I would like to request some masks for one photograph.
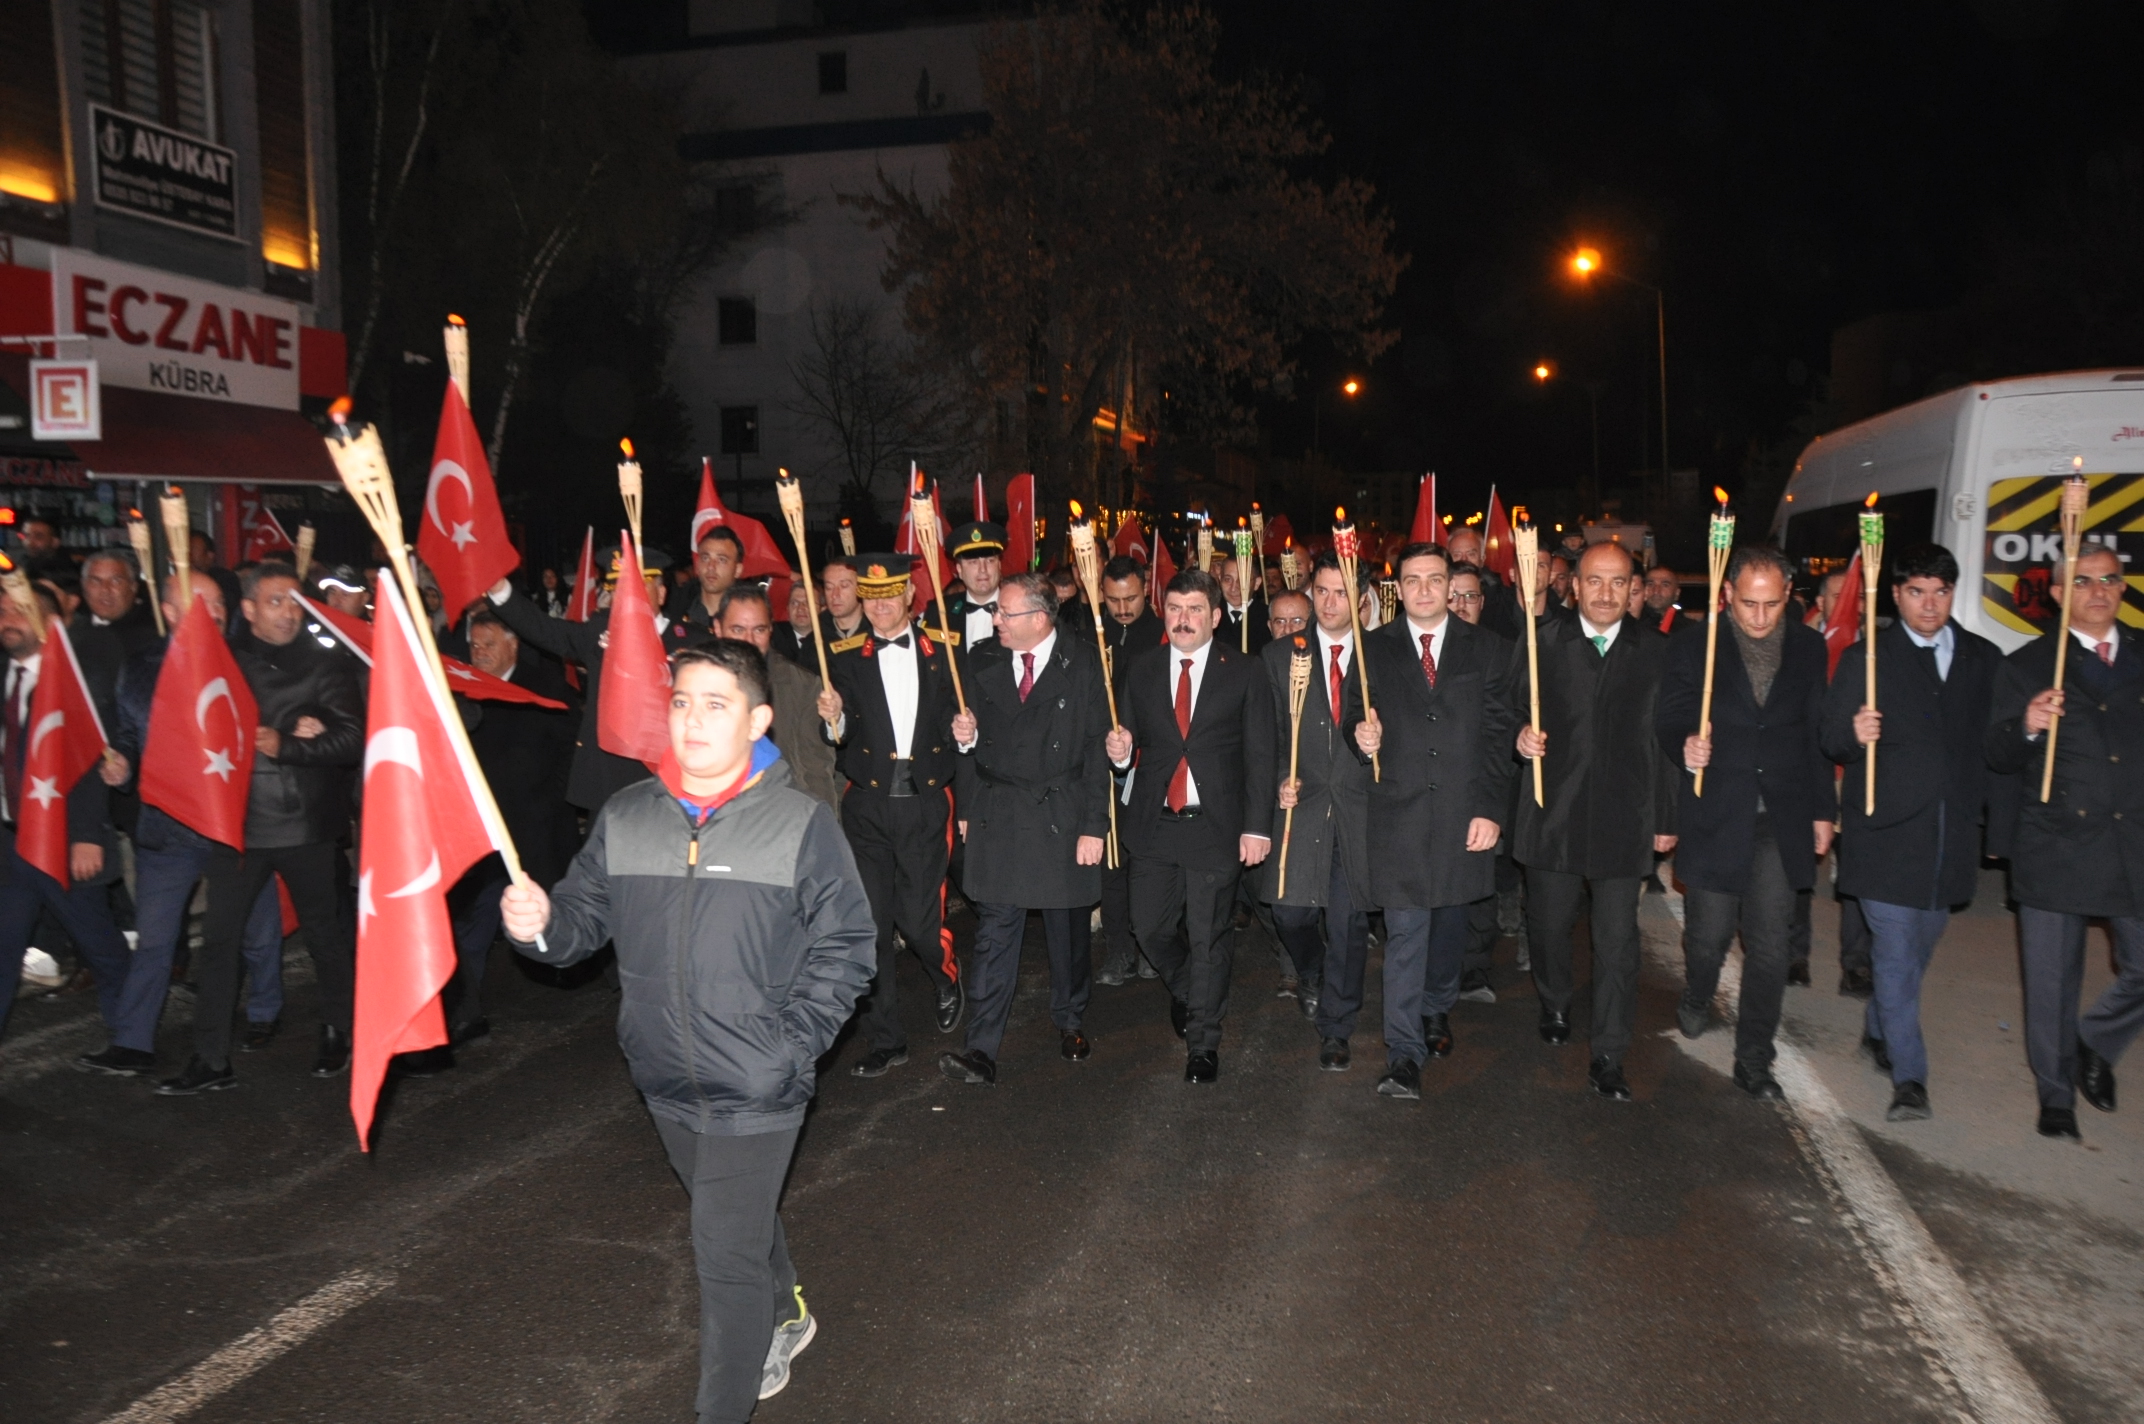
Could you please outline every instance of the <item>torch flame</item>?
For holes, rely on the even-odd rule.
[[[347,394],[336,399],[329,408],[329,415],[334,422],[339,425],[346,424],[354,403]]]
[[[842,527],[847,527],[851,525],[851,520],[845,516],[841,521]]]
[[[0,554],[0,572],[11,571],[16,567],[13,561],[4,554]]]
[[[1255,501],[1252,504],[1251,508],[1253,512],[1261,512],[1261,507],[1259,502]]]
[[[1336,524],[1345,522],[1346,518],[1344,506],[1336,506],[1334,519]]]
[[[1878,492],[1872,490],[1864,502],[1865,508],[1874,509],[1878,501]]]
[[[1723,507],[1728,504],[1729,498],[1727,492],[1721,487],[1715,486],[1714,493],[1716,499]]]
[[[2074,456],[2071,463],[2073,474],[2081,473],[2084,461],[2081,456]]]
[[[1082,505],[1076,500],[1069,501],[1071,514],[1074,519],[1079,519],[1084,517]]]
[[[621,438],[619,444],[623,457],[627,460],[634,459],[634,447],[629,438]]]
[[[450,313],[447,317],[448,324],[455,327],[462,327],[466,326],[465,320],[459,315]]]
[[[1516,504],[1511,507],[1511,523],[1516,524],[1524,524],[1526,520],[1526,506],[1522,504]]]
[[[1237,523],[1237,529],[1242,530],[1247,529],[1247,520],[1243,517],[1239,516]]]
[[[132,519],[139,520],[143,518],[142,512],[137,508],[129,508],[128,513],[128,517]]]
[[[1301,634],[1295,634],[1292,639],[1293,649],[1299,653],[1307,651],[1307,638]]]

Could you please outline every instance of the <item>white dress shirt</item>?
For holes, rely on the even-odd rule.
[[[993,611],[1002,589],[989,596],[990,609],[970,608],[964,615],[964,625],[961,631],[967,648],[971,649],[979,642],[994,635]]]
[[[895,755],[904,760],[911,756],[919,699],[919,678],[914,635],[911,627],[907,647],[892,644],[873,646],[871,656],[878,669],[885,694],[895,739]]]
[[[2108,631],[2104,638],[2096,638],[2073,626],[2071,632],[2073,637],[2091,656],[2098,657],[2098,645],[2103,641],[2110,643],[2109,652],[2110,661],[2118,658],[2121,639],[2118,625]],[[1948,624],[1944,632],[1949,632]]]
[[[1452,619],[1449,611],[1434,629],[1424,628],[1409,615],[1403,615],[1409,635],[1409,641],[1419,661],[1421,638],[1426,632],[1432,639],[1431,654],[1441,675],[1445,659],[1445,651]]]
[[[1909,626],[1901,624],[1909,639],[1918,647],[1934,650],[1939,680],[1946,681],[1954,659],[1956,642],[1953,628],[1947,622],[1933,638],[1924,638]],[[2096,646],[2093,653],[2096,658]]]
[[[1597,649],[1603,658],[1613,646],[1622,625],[1622,620],[1618,620],[1605,627],[1597,627],[1581,614],[1579,619],[1583,634],[1589,641],[1594,637],[1601,637],[1606,640]]]

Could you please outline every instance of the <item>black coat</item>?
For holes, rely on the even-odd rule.
[[[1368,851],[1369,767],[1358,758],[1331,711],[1329,659],[1313,628],[1303,633],[1312,661],[1312,674],[1302,710],[1300,736],[1296,749],[1296,773],[1301,783],[1291,831],[1287,813],[1276,806],[1272,820],[1273,852],[1261,868],[1261,897],[1269,902],[1300,906],[1323,906],[1328,902],[1333,855],[1340,855],[1352,902],[1360,908],[1371,905]],[[1274,701],[1276,736],[1276,785],[1289,774],[1291,724],[1288,695],[1293,639],[1272,640],[1260,654]],[[1342,684],[1342,717],[1351,701],[1359,700],[1359,674],[1354,658],[1348,658]],[[1280,855],[1284,830],[1289,832],[1286,895],[1279,894]]]
[[[2054,685],[2055,636],[2043,636],[2006,657],[1996,676],[1985,748],[1991,770],[2017,779],[2015,830],[2009,837],[1990,836],[1998,845],[2007,839],[2013,895],[2019,903],[2052,911],[2111,917],[2144,914],[2144,637],[2123,626],[2114,668],[2109,670],[2073,641],[2065,668],[2066,710],[2057,739],[2051,799],[2043,805],[2038,797],[2047,736],[2028,742],[2022,724],[2025,707],[2036,694]]]
[[[573,756],[577,715],[573,695],[556,667],[532,648],[523,647],[511,681],[531,692],[569,704],[565,711],[521,703],[489,700],[463,703],[477,714],[468,734],[478,762],[492,788],[508,830],[529,876],[546,889],[563,876],[578,845],[575,818],[564,796]]]
[[[496,607],[500,617],[522,642],[563,660],[581,663],[585,670],[582,710],[566,797],[571,804],[592,812],[598,810],[615,792],[650,775],[641,761],[604,752],[598,741],[598,719],[605,636],[611,616],[608,610],[596,612],[583,624],[550,617],[517,591]],[[674,620],[663,630],[662,643],[666,655],[707,640]]]
[[[1037,662],[1036,679],[1024,704],[1016,692],[1020,660],[993,637],[978,645],[963,663],[970,708],[978,722],[977,746],[957,759],[956,815],[968,825],[962,882],[970,901],[1038,909],[1088,907],[1101,898],[1101,867],[1076,864],[1076,838],[1108,834],[1110,780],[1104,741],[1110,726],[1099,657],[1092,645],[1059,635],[1046,660]]]
[[[1494,633],[1449,614],[1435,690],[1428,685],[1412,625],[1403,616],[1363,636],[1371,700],[1382,724],[1381,778],[1373,780],[1368,793],[1370,902],[1382,908],[1430,909],[1474,902],[1495,893],[1494,849],[1471,853],[1465,849],[1470,821],[1481,817],[1503,826],[1509,800],[1517,716],[1510,676],[1509,644]],[[1359,747],[1354,732],[1363,719],[1359,681],[1353,685],[1345,729],[1349,747]]]
[[[301,628],[291,642],[278,646],[260,642],[243,622],[231,639],[231,651],[257,702],[259,726],[274,728],[281,736],[277,755],[255,754],[244,831],[247,849],[270,849],[341,840],[350,831],[352,771],[360,764],[365,738],[366,710],[348,659],[326,648]],[[298,720],[309,715],[326,726],[320,736],[303,740],[291,734]]]
[[[1242,650],[1244,634],[1242,630],[1245,619],[1249,621],[1248,652],[1258,653],[1272,640],[1266,603],[1264,597],[1254,594],[1245,610],[1241,613],[1224,605],[1221,625],[1215,636],[1216,642],[1223,642],[1233,649]]]
[[[1117,679],[1119,720],[1133,736],[1136,769],[1129,801],[1119,814],[1119,836],[1133,855],[1161,855],[1160,826],[1168,788],[1178,761],[1187,761],[1200,798],[1201,816],[1183,824],[1187,834],[1172,838],[1181,865],[1196,870],[1221,871],[1240,868],[1240,839],[1244,834],[1269,835],[1275,796],[1273,710],[1262,663],[1215,636],[1208,652],[1187,738],[1178,732],[1173,708],[1178,656],[1168,644],[1132,657]]]
[[[882,679],[875,662],[872,635],[866,630],[855,645],[830,654],[829,668],[833,689],[842,697],[844,724],[841,738],[834,740],[840,772],[860,790],[882,795],[887,793],[898,746]],[[918,701],[910,748],[912,785],[917,795],[943,794],[952,788],[956,754],[950,724],[958,709],[949,663],[954,654],[931,637],[917,636]],[[921,635],[920,625],[910,624],[911,634]]]
[[[1595,878],[1633,878],[1651,874],[1653,836],[1673,834],[1676,791],[1674,764],[1662,754],[1653,722],[1670,644],[1646,625],[1625,617],[1605,658],[1595,650],[1578,619],[1545,620],[1537,631],[1542,723],[1549,746],[1541,764],[1545,806],[1535,805],[1532,764],[1520,759],[1516,767],[1517,823],[1512,856],[1523,865]],[[1527,654],[1522,644],[1514,650],[1513,684],[1521,722],[1528,715]]]
[[[1706,641],[1703,635],[1672,635],[1655,717],[1659,745],[1678,779],[1676,875],[1688,885],[1738,895],[1746,889],[1755,841],[1754,829],[1761,795],[1789,883],[1798,890],[1813,888],[1815,877],[1814,823],[1835,819],[1834,767],[1819,748],[1818,733],[1827,680],[1827,651],[1821,635],[1782,616],[1782,662],[1763,707],[1757,706],[1729,619],[1718,631],[1711,760],[1701,797],[1694,794],[1695,776],[1682,769],[1683,742],[1699,732]]]
[[[1838,891],[1857,898],[1918,909],[1944,909],[1972,900],[1981,850],[1980,826],[1989,782],[1984,749],[1989,709],[2002,654],[1992,642],[1951,624],[1956,643],[1948,678],[1937,677],[1934,651],[1916,646],[1901,622],[1877,632],[1878,704],[1885,718],[1878,747],[1875,815],[1866,814],[1865,749],[1853,735],[1853,718],[1866,700],[1865,649],[1850,649],[1842,659],[1824,704],[1819,741],[1828,758],[1844,765]]]

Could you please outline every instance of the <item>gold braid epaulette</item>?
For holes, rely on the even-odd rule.
[[[864,645],[868,640],[870,635],[866,633],[859,633],[853,636],[830,643],[827,649],[830,654],[838,654],[856,649]]]

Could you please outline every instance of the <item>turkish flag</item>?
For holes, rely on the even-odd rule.
[[[1127,515],[1122,525],[1109,545],[1114,556],[1131,556],[1146,562],[1145,533],[1137,515]]]
[[[1516,566],[1516,551],[1512,541],[1511,525],[1496,490],[1493,485],[1483,535],[1485,548],[1484,563],[1487,569],[1496,574],[1508,584],[1514,582]],[[1542,577],[1546,576],[1545,560],[1542,566]]]
[[[1149,589],[1149,602],[1157,618],[1163,615],[1166,585],[1175,577],[1177,570],[1161,532],[1157,529],[1154,536]]]
[[[1008,481],[1006,496],[1006,515],[1007,545],[1001,565],[1008,572],[1026,572],[1033,567],[1035,556],[1034,520],[1035,516],[1035,477],[1031,474],[1020,474]]]
[[[192,600],[167,648],[152,702],[140,776],[140,797],[201,835],[242,851],[258,714],[257,704],[204,600]]]
[[[566,621],[586,622],[596,610],[598,579],[594,563],[593,530],[591,525],[584,535],[584,544],[565,614]]]
[[[1266,521],[1264,554],[1268,559],[1276,558],[1292,544],[1292,523],[1285,513],[1274,516]]]
[[[727,511],[721,501],[712,476],[710,459],[703,457],[702,479],[697,508],[691,525],[691,548],[695,553],[706,530],[715,525],[726,525],[737,535],[743,547],[743,564],[738,577],[747,579],[788,573],[789,565],[763,524],[756,519]]]
[[[668,748],[669,669],[630,536],[621,531],[621,567],[611,606],[598,709],[598,741],[602,750],[655,766]]]
[[[565,703],[543,697],[517,684],[484,672],[460,660],[440,655],[451,691],[471,699],[524,703],[565,711]],[[369,667],[373,666],[374,625],[352,615],[338,612],[297,595],[298,601],[311,617]]]
[[[1410,535],[1410,542],[1443,544],[1446,540],[1438,518],[1436,504],[1436,477],[1433,472],[1422,476],[1418,489],[1418,500]]]
[[[295,552],[294,542],[262,500],[258,487],[247,485],[237,486],[240,536],[239,563],[256,562]]]
[[[49,623],[38,679],[31,694],[22,778],[24,804],[17,808],[17,847],[23,858],[65,886],[70,883],[67,796],[81,778],[99,764],[106,746],[105,734],[64,627],[56,621]]]
[[[416,549],[437,581],[450,624],[459,620],[463,610],[513,570],[520,556],[511,543],[481,441],[456,384],[447,383]]]
[[[364,764],[350,1105],[362,1149],[367,1147],[380,1088],[393,1055],[436,1047],[448,1040],[439,994],[455,973],[457,960],[445,894],[475,862],[497,848],[473,788],[479,773],[464,761],[444,719],[453,715],[450,701],[427,673],[421,648],[395,579],[381,578]]]
[[[1857,639],[1862,630],[1863,614],[1863,575],[1860,555],[1857,550],[1847,569],[1838,596],[1823,630],[1828,656],[1827,678],[1833,677],[1843,655]],[[1718,610],[1709,610],[1707,616],[1716,616]]]

